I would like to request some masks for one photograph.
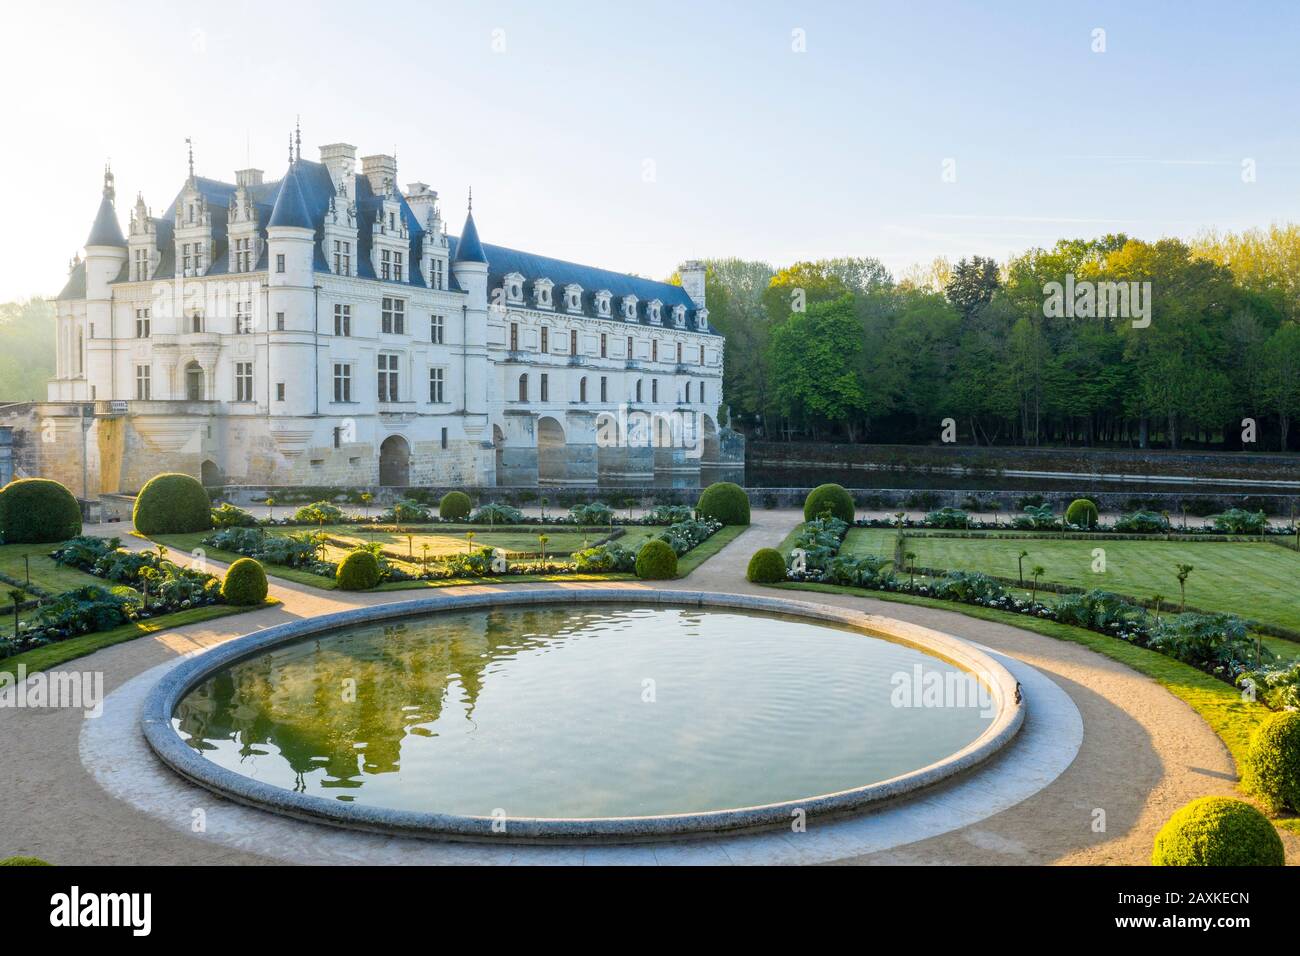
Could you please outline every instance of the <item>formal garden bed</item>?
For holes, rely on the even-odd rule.
[[[528,517],[512,506],[489,502],[473,508],[465,495],[452,491],[435,507],[414,499],[404,499],[372,514],[367,500],[358,514],[330,501],[315,501],[278,516],[269,498],[270,513],[263,520],[228,503],[209,508],[144,535],[164,546],[223,561],[254,557],[274,576],[324,589],[343,587],[340,567],[357,551],[373,555],[377,575],[348,576],[349,582],[365,582],[362,588],[386,590],[500,581],[617,580],[639,575],[637,557],[649,542],[664,542],[676,558],[670,577],[684,576],[737,535],[748,522],[748,500],[736,486],[710,486],[696,507],[663,504],[635,518],[597,500],[574,504],[566,514]],[[170,482],[184,476],[161,476]]]

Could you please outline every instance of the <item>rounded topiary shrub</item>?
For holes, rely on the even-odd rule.
[[[855,514],[855,503],[848,491],[838,484],[828,483],[819,486],[811,491],[806,499],[804,507],[804,517],[807,522],[822,517],[829,511],[830,515],[850,524],[853,522]]]
[[[0,530],[3,534],[5,543],[41,543],[60,542],[79,535],[82,530],[81,511],[77,500],[66,487],[56,481],[38,478],[14,480],[0,490]]]
[[[228,569],[221,586],[221,595],[228,604],[240,606],[253,606],[265,601],[268,591],[268,583],[264,569],[260,562],[252,558],[244,557],[235,561]]]
[[[1095,503],[1087,499],[1076,499],[1068,506],[1065,517],[1067,523],[1077,526],[1091,529],[1097,527],[1099,520],[1099,512]]]
[[[199,481],[191,476],[177,473],[164,473],[151,478],[141,490],[135,501],[133,512],[133,522],[136,530],[144,535],[182,533],[208,530],[212,524],[210,500],[207,493]]]
[[[1255,807],[1242,801],[1225,797],[1204,797],[1193,800],[1174,814],[1156,836],[1151,863],[1160,866],[1281,866],[1285,864],[1284,847],[1272,823]]]
[[[468,495],[459,491],[450,491],[443,496],[439,505],[439,514],[442,519],[460,521],[468,518],[472,510],[472,502]]]
[[[336,579],[339,588],[343,590],[366,590],[374,587],[379,583],[380,573],[378,559],[371,551],[358,550],[349,553],[337,568]]]
[[[748,525],[750,521],[750,505],[748,497],[743,488],[733,482],[717,482],[708,486],[700,496],[696,508],[700,518],[716,520],[725,525]]]
[[[651,539],[640,548],[636,556],[635,568],[637,576],[643,579],[670,579],[677,576],[677,555],[668,543],[660,539]]]
[[[756,583],[776,583],[786,579],[786,563],[780,552],[773,548],[761,548],[753,554],[749,562],[746,576],[748,581]]]
[[[0,859],[0,866],[52,866],[48,862],[39,858],[31,856],[12,856],[6,858]]]
[[[1272,811],[1288,808],[1300,812],[1300,712],[1285,711],[1269,715],[1254,733],[1243,767],[1242,779],[1245,790],[1256,797]]]

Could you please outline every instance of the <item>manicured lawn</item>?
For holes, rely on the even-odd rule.
[[[47,669],[90,654],[100,649],[139,638],[146,635],[176,628],[186,625],[273,606],[280,602],[271,600],[255,607],[240,607],[228,605],[208,605],[142,621],[126,624],[110,630],[84,635],[23,652],[0,660],[0,671],[16,674],[19,664],[25,665],[28,674]]]
[[[8,577],[21,582],[28,581],[24,560],[25,556],[30,566],[30,582],[34,585],[53,595],[92,584],[104,586],[105,582],[101,579],[77,569],[57,564],[49,556],[49,552],[57,548],[56,543],[0,545],[0,571]],[[14,585],[1,585],[7,590]]]
[[[1231,612],[1250,619],[1300,632],[1300,553],[1269,543],[1247,542],[1080,539],[908,536],[905,547],[916,554],[917,566],[947,570],[971,570],[1016,580],[1018,573],[1017,557],[1021,550],[1030,552],[1024,560],[1026,580],[1035,564],[1046,569],[1041,581],[1085,588],[1101,588],[1147,601],[1157,592],[1174,604],[1181,600],[1176,565],[1191,564],[1194,568],[1187,581],[1186,604],[1202,610]],[[841,553],[893,557],[895,530],[853,528],[846,537]],[[1093,572],[1094,548],[1105,549],[1105,573]]]

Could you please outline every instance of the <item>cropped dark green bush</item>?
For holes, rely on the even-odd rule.
[[[814,488],[807,496],[804,507],[804,515],[806,522],[822,517],[827,513],[851,525],[855,515],[855,505],[852,497],[847,490],[838,484],[828,483]]]
[[[928,513],[925,518],[925,526],[942,529],[962,529],[968,527],[969,521],[969,515],[965,510],[949,507],[945,507]]]
[[[574,523],[582,525],[608,525],[612,522],[614,515],[613,509],[606,503],[599,501],[576,504],[570,510],[570,517]]]
[[[1300,812],[1300,712],[1285,711],[1273,714],[1264,720],[1254,734],[1245,761],[1242,774],[1243,788],[1258,799],[1274,813],[1284,808]]]
[[[1095,528],[1099,522],[1099,512],[1095,503],[1087,499],[1076,499],[1068,506],[1065,517],[1068,524],[1086,528]]]
[[[146,535],[182,533],[209,530],[212,521],[209,496],[198,480],[186,474],[165,473],[156,476],[144,485],[136,499],[133,511],[133,521],[136,531]]]
[[[786,577],[786,566],[785,561],[780,552],[773,548],[760,548],[753,554],[748,564],[746,577],[749,582],[768,584],[783,581]]]
[[[39,858],[31,856],[12,856],[6,858],[0,859],[0,866],[50,866],[53,865]]]
[[[636,558],[635,569],[638,577],[644,579],[673,579],[677,573],[677,554],[667,542],[658,538],[647,541],[639,550]]]
[[[443,496],[439,505],[439,514],[442,519],[460,521],[468,518],[472,510],[472,502],[468,495],[459,491],[450,491]]]
[[[1170,529],[1169,521],[1161,514],[1147,510],[1140,510],[1122,517],[1115,523],[1114,530],[1126,533],[1163,533]]]
[[[1156,836],[1151,863],[1159,866],[1285,866],[1285,852],[1280,837],[1266,816],[1250,804],[1227,797],[1202,797],[1192,801],[1174,814]]]
[[[80,535],[82,528],[80,505],[68,489],[56,481],[38,478],[16,479],[0,490],[0,530],[3,534],[5,544],[60,542]]]
[[[338,567],[336,574],[336,580],[339,588],[343,590],[366,590],[376,586],[380,579],[380,566],[375,554],[367,550],[357,550],[348,554]]]
[[[750,505],[748,497],[743,488],[732,482],[717,482],[708,486],[699,497],[696,510],[701,518],[717,520],[724,525],[748,525],[750,521]]]
[[[239,606],[251,606],[260,604],[266,599],[268,591],[268,582],[263,566],[256,559],[245,557],[234,562],[228,569],[221,587],[221,594],[227,603]]]
[[[431,513],[430,509],[418,501],[408,498],[401,498],[382,513],[381,520],[398,523],[412,523],[425,522],[431,520]]]
[[[492,502],[481,506],[470,516],[471,523],[492,525],[503,524],[520,524],[524,518],[522,510],[509,505]]]
[[[1246,535],[1256,535],[1263,534],[1267,526],[1267,517],[1263,511],[1250,511],[1238,508],[1232,508],[1212,517],[1212,521],[1217,531],[1229,534]]]

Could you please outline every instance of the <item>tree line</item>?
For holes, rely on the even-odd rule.
[[[897,278],[871,257],[799,262],[779,270],[763,262],[724,258],[706,262],[710,321],[728,337],[723,396],[733,426],[756,438],[887,443],[928,443],[944,440],[944,426],[963,443],[1296,450],[1300,437],[1291,425],[1300,414],[1300,226],[1287,225],[1235,234],[1206,233],[1193,240],[1164,239],[1151,243],[1121,235],[1059,240],[1051,249],[1035,248],[1002,264],[977,256],[951,264],[942,259]],[[1079,300],[1061,311],[1062,289]],[[1117,289],[1130,310],[1116,316]]]

